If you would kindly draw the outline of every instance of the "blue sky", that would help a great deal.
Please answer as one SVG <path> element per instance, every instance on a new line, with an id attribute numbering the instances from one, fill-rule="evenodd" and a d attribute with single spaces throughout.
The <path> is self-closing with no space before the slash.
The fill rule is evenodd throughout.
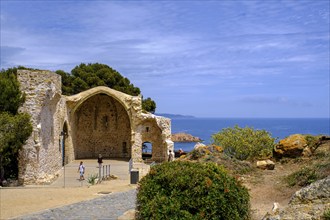
<path id="1" fill-rule="evenodd" d="M 329 0 L 240 1 L 236 0 L 229 1 L 69 1 L 61 0 L 27 1 L 1 0 L 1 69 L 21 65 L 34 68 L 52 70 L 64 70 L 68 72 L 81 63 L 104 63 L 114 68 L 140 89 L 144 97 L 150 97 L 157 102 L 156 112 L 190 115 L 201 117 L 330 117 L 329 104 Z"/>

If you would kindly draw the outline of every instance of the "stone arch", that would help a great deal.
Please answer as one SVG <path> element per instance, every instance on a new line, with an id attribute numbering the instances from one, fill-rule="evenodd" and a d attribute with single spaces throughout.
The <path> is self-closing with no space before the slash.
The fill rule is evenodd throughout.
<path id="1" fill-rule="evenodd" d="M 98 154 L 102 154 L 104 158 L 129 158 L 131 155 L 131 125 L 130 118 L 127 112 L 127 108 L 120 99 L 113 95 L 111 91 L 102 89 L 93 91 L 91 88 L 92 91 L 82 98 L 73 109 L 72 113 L 73 123 L 72 121 L 73 133 L 72 131 L 73 139 L 73 146 L 75 159 L 96 158 Z"/>
<path id="2" fill-rule="evenodd" d="M 71 115 L 75 113 L 75 112 L 80 106 L 82 104 L 89 98 L 98 94 L 105 94 L 113 98 L 121 104 L 125 109 L 127 111 L 129 110 L 130 106 L 128 106 L 125 100 L 131 99 L 132 96 L 128 95 L 112 89 L 103 86 L 99 86 L 99 87 L 92 88 L 86 91 L 80 93 L 76 95 L 70 96 L 68 99 L 68 106 L 71 107 Z"/>
<path id="3" fill-rule="evenodd" d="M 165 152 L 164 148 L 164 144 L 162 138 L 162 132 L 161 128 L 157 124 L 156 120 L 151 118 L 152 119 L 147 119 L 143 121 L 143 123 L 139 125 L 139 130 L 141 131 L 142 143 L 148 142 L 152 143 L 152 145 L 151 160 L 156 161 L 160 161 L 161 158 L 164 157 Z"/>

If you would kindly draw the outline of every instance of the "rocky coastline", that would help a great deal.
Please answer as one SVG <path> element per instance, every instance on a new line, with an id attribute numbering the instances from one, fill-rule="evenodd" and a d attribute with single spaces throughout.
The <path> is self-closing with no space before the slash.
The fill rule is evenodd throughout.
<path id="1" fill-rule="evenodd" d="M 198 137 L 193 136 L 190 134 L 182 132 L 178 133 L 172 134 L 171 140 L 174 142 L 201 142 L 202 140 Z"/>

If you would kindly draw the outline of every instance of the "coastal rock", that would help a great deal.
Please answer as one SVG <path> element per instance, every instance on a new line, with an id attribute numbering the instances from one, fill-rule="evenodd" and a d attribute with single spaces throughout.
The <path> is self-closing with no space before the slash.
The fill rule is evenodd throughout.
<path id="1" fill-rule="evenodd" d="M 177 134 L 172 134 L 172 138 L 171 138 L 173 142 L 199 142 L 202 140 L 198 137 L 192 136 L 191 134 L 183 133 L 175 133 Z"/>
<path id="2" fill-rule="evenodd" d="M 330 175 L 327 178 L 317 181 L 308 186 L 303 188 L 295 193 L 289 203 L 288 207 L 282 210 L 277 213 L 267 213 L 263 220 L 272 220 L 297 219 L 312 220 L 316 219 L 320 219 L 324 212 L 330 208 Z"/>
<path id="3" fill-rule="evenodd" d="M 302 154 L 305 148 L 308 147 L 307 142 L 304 136 L 300 134 L 294 134 L 284 139 L 280 140 L 278 144 L 274 147 L 273 154 L 274 157 L 279 158 L 286 157 L 290 157 L 294 158 L 295 157 L 302 156 Z"/>
<path id="4" fill-rule="evenodd" d="M 269 160 L 263 160 L 261 161 L 257 161 L 257 168 L 270 170 L 274 170 L 275 166 L 275 163 L 273 161 Z"/>

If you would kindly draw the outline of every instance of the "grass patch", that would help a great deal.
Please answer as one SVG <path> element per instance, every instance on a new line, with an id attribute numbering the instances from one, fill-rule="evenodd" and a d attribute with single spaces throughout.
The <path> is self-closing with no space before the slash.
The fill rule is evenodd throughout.
<path id="1" fill-rule="evenodd" d="M 317 161 L 316 163 L 302 167 L 301 169 L 285 177 L 284 180 L 287 185 L 292 187 L 297 185 L 302 187 L 310 184 L 316 181 L 324 178 L 330 175 L 330 161 Z"/>
<path id="2" fill-rule="evenodd" d="M 327 209 L 324 213 L 322 217 L 323 220 L 330 220 L 330 209 Z"/>

